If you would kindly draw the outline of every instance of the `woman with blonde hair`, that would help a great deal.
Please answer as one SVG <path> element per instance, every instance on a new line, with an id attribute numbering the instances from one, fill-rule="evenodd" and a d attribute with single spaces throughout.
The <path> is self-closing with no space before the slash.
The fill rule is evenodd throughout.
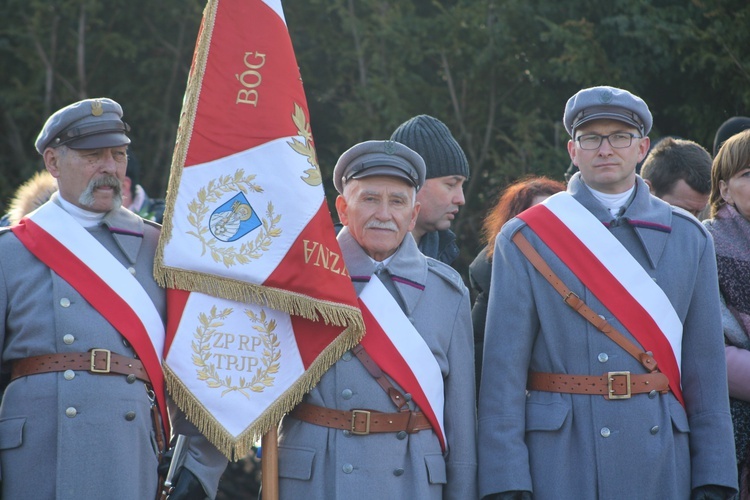
<path id="1" fill-rule="evenodd" d="M 740 499 L 750 499 L 750 491 L 748 482 L 750 439 L 750 130 L 745 130 L 724 142 L 717 154 L 712 165 L 712 185 L 709 200 L 711 219 L 703 222 L 714 238 L 720 291 L 724 305 L 722 309 L 722 321 L 724 330 L 730 404 L 735 434 L 736 452 L 740 482 Z"/>

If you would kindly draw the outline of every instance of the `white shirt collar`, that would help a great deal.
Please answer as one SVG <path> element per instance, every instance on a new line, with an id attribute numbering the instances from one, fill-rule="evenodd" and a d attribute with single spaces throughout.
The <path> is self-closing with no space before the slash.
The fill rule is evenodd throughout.
<path id="1" fill-rule="evenodd" d="M 609 210 L 613 217 L 617 217 L 622 215 L 622 211 L 633 192 L 635 188 L 635 184 L 630 189 L 622 193 L 614 194 L 604 193 L 587 186 L 593 195 Z"/>
<path id="2" fill-rule="evenodd" d="M 60 196 L 59 200 L 64 210 L 68 213 L 85 228 L 94 227 L 100 224 L 106 214 L 88 211 L 70 203 Z"/>

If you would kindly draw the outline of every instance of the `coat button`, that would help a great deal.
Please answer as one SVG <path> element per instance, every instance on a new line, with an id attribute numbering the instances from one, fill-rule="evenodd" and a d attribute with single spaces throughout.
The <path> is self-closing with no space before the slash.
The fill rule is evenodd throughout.
<path id="1" fill-rule="evenodd" d="M 350 361 L 352 358 L 352 354 L 349 350 L 342 355 L 342 360 L 346 361 Z"/>
<path id="2" fill-rule="evenodd" d="M 648 397 L 651 399 L 655 399 L 658 394 L 659 393 L 655 390 L 653 390 L 648 393 Z"/>
<path id="3" fill-rule="evenodd" d="M 64 308 L 66 308 L 70 306 L 71 302 L 68 298 L 64 297 L 60 299 L 60 305 Z"/>
<path id="4" fill-rule="evenodd" d="M 123 338 L 122 341 L 122 342 L 124 346 L 129 348 L 131 345 L 127 339 Z"/>
<path id="5" fill-rule="evenodd" d="M 65 412 L 67 417 L 72 418 L 76 416 L 77 415 L 77 411 L 76 408 L 72 407 L 68 407 Z"/>
<path id="6" fill-rule="evenodd" d="M 126 378 L 127 383 L 132 384 L 137 380 L 137 378 L 135 374 L 128 374 Z"/>
<path id="7" fill-rule="evenodd" d="M 402 440 L 406 438 L 407 434 L 405 431 L 399 431 L 396 436 L 398 440 Z"/>
<path id="8" fill-rule="evenodd" d="M 342 471 L 347 474 L 348 474 L 352 473 L 353 469 L 353 465 L 351 464 L 344 464 L 342 468 Z"/>
<path id="9" fill-rule="evenodd" d="M 131 421 L 135 419 L 136 415 L 137 414 L 133 411 L 130 411 L 125 414 L 125 420 L 127 421 Z"/>
<path id="10" fill-rule="evenodd" d="M 136 272 L 135 268 L 131 266 L 131 267 L 128 268 L 128 272 L 129 271 L 131 275 L 135 275 L 136 273 Z"/>
<path id="11" fill-rule="evenodd" d="M 350 430 L 343 430 L 343 435 L 348 438 L 349 437 L 352 435 Z"/>
<path id="12" fill-rule="evenodd" d="M 341 394 L 342 398 L 347 400 L 352 398 L 353 394 L 352 390 L 348 389 L 344 389 Z"/>
<path id="13" fill-rule="evenodd" d="M 659 427 L 657 424 L 650 429 L 650 433 L 653 435 L 657 434 L 659 431 Z"/>
<path id="14" fill-rule="evenodd" d="M 393 475 L 398 477 L 399 476 L 403 475 L 405 471 L 404 470 L 403 468 L 398 468 L 393 471 Z"/>
<path id="15" fill-rule="evenodd" d="M 404 396 L 405 400 L 408 402 L 412 400 L 412 395 L 409 393 L 405 393 Z"/>
<path id="16" fill-rule="evenodd" d="M 65 370 L 63 374 L 63 376 L 65 379 L 66 380 L 72 380 L 74 377 L 75 379 L 75 372 L 72 370 Z"/>
<path id="17" fill-rule="evenodd" d="M 601 436 L 605 438 L 608 438 L 611 434 L 611 432 L 609 428 L 607 427 L 603 427 L 600 431 Z"/>
<path id="18" fill-rule="evenodd" d="M 597 358 L 600 363 L 604 363 L 608 361 L 608 355 L 605 353 L 600 353 Z"/>
<path id="19" fill-rule="evenodd" d="M 75 337 L 71 334 L 67 334 L 63 336 L 63 342 L 68 345 L 72 344 L 75 341 Z"/>

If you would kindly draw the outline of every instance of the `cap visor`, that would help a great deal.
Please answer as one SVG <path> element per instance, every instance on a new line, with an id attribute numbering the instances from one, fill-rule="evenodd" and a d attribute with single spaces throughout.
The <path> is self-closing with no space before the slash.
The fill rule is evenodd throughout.
<path id="1" fill-rule="evenodd" d="M 642 130 L 642 126 L 628 116 L 622 114 L 611 112 L 601 112 L 586 116 L 572 126 L 573 131 L 574 131 L 584 124 L 594 120 L 608 119 L 625 123 L 641 131 Z"/>
<path id="2" fill-rule="evenodd" d="M 401 168 L 393 166 L 387 166 L 379 166 L 367 168 L 367 169 L 357 173 L 350 177 L 350 179 L 360 179 L 373 176 L 384 176 L 401 178 L 402 179 L 412 186 L 416 186 L 413 181 L 413 179 L 406 174 Z"/>
<path id="3" fill-rule="evenodd" d="M 112 132 L 88 136 L 67 142 L 66 145 L 73 149 L 94 149 L 108 147 L 115 147 L 128 145 L 131 141 L 124 133 L 118 132 Z"/>

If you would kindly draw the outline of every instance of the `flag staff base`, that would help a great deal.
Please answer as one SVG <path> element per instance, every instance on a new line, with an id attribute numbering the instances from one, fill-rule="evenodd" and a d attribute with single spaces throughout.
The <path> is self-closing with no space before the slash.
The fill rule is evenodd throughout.
<path id="1" fill-rule="evenodd" d="M 261 444 L 262 448 L 261 465 L 261 488 L 263 500 L 279 500 L 278 473 L 278 432 L 277 427 L 272 427 L 262 438 Z"/>

